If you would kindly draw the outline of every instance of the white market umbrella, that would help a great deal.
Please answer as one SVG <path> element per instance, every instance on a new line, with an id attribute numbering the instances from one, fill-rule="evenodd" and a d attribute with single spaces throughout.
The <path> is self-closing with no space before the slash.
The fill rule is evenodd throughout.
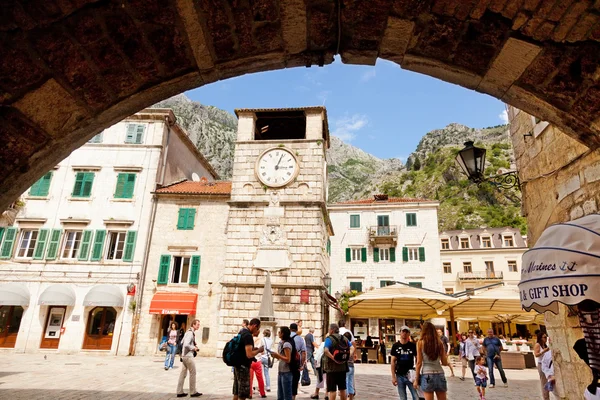
<path id="1" fill-rule="evenodd" d="M 551 311 L 558 314 L 558 302 L 567 305 L 576 305 L 585 300 L 592 300 L 600 304 L 600 290 L 597 289 L 600 284 L 600 215 L 594 214 L 569 222 L 561 223 L 550 226 L 542 234 L 533 248 L 523 254 L 521 278 L 519 285 L 522 306 L 527 310 L 533 309 L 539 312 Z"/>

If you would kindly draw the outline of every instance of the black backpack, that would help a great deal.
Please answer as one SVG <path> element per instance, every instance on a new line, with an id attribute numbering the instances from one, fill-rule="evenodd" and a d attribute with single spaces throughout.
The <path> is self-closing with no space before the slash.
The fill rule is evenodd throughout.
<path id="1" fill-rule="evenodd" d="M 243 347 L 241 341 L 242 335 L 243 334 L 239 333 L 229 341 L 228 341 L 223 350 L 222 357 L 226 365 L 235 367 L 241 365 L 242 361 L 241 350 Z"/>
<path id="2" fill-rule="evenodd" d="M 331 339 L 336 342 L 334 345 L 334 350 L 332 354 L 335 360 L 339 363 L 347 362 L 349 359 L 350 351 L 349 344 L 345 337 L 341 336 L 339 339 L 331 334 Z"/>

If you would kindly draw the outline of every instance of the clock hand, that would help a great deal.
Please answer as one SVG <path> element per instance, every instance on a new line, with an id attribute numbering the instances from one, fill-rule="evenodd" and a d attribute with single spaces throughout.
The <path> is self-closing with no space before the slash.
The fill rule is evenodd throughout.
<path id="1" fill-rule="evenodd" d="M 282 153 L 282 155 L 279 160 L 275 167 L 276 170 L 278 170 L 279 165 L 284 155 Z"/>

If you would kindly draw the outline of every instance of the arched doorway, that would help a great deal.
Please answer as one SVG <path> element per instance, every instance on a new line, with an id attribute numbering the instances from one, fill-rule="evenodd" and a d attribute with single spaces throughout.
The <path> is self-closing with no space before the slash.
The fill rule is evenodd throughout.
<path id="1" fill-rule="evenodd" d="M 113 336 L 117 315 L 117 311 L 111 307 L 96 307 L 89 312 L 87 325 L 84 337 L 83 349 L 90 350 L 110 350 L 112 345 Z"/>
<path id="2" fill-rule="evenodd" d="M 21 322 L 24 309 L 19 306 L 0 306 L 0 348 L 13 348 L 15 345 Z"/>

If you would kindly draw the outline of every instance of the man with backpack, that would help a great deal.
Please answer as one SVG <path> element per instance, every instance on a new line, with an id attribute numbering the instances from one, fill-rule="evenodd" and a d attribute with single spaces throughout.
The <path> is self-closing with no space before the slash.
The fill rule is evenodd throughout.
<path id="1" fill-rule="evenodd" d="M 198 348 L 195 341 L 195 332 L 200 328 L 200 323 L 198 319 L 195 319 L 192 323 L 190 329 L 185 334 L 182 341 L 182 345 L 181 362 L 183 363 L 177 386 L 177 397 L 185 397 L 189 394 L 183 392 L 183 387 L 186 376 L 189 371 L 189 379 L 190 397 L 198 397 L 203 394 L 196 391 L 196 370 L 194 358 L 197 354 Z"/>
<path id="2" fill-rule="evenodd" d="M 337 324 L 331 324 L 329 330 L 329 336 L 325 339 L 325 344 L 323 361 L 326 374 L 326 385 L 329 396 L 329 400 L 335 400 L 337 390 L 339 390 L 341 400 L 347 400 L 346 387 L 346 373 L 348 370 L 348 361 L 350 354 L 350 349 L 353 345 L 343 336 L 339 334 L 340 330 Z"/>
<path id="3" fill-rule="evenodd" d="M 304 340 L 298 333 L 298 326 L 295 322 L 290 324 L 291 337 L 294 342 L 294 346 L 295 350 L 299 356 L 299 363 L 298 367 L 291 371 L 293 375 L 292 388 L 292 399 L 295 400 L 297 395 L 299 383 L 301 372 L 305 367 L 306 357 L 306 345 Z"/>
<path id="4" fill-rule="evenodd" d="M 223 357 L 226 362 L 234 367 L 233 400 L 244 400 L 250 398 L 250 366 L 256 355 L 264 351 L 264 347 L 254 348 L 254 344 L 253 335 L 258 334 L 261 323 L 258 318 L 254 318 L 248 322 L 247 328 L 243 328 L 236 337 L 229 342 L 225 347 Z"/>

